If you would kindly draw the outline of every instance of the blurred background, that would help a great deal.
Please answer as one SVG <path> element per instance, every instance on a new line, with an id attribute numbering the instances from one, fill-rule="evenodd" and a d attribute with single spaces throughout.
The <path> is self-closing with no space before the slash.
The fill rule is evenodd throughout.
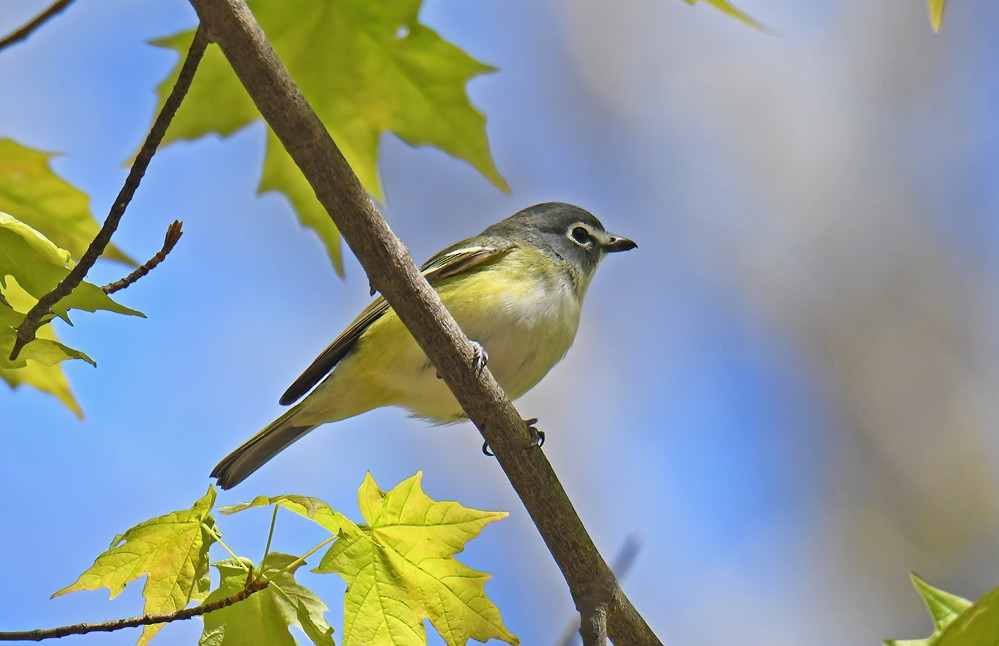
<path id="1" fill-rule="evenodd" d="M 469 84 L 472 100 L 486 115 L 493 154 L 513 193 L 504 196 L 466 164 L 433 149 L 414 149 L 387 135 L 380 146 L 386 217 L 418 261 L 529 204 L 554 199 L 581 204 L 641 247 L 608 259 L 592 284 L 576 344 L 567 359 L 517 407 L 547 431 L 546 453 L 608 560 L 633 536 L 641 548 L 622 586 L 666 644 L 875 644 L 884 638 L 924 638 L 932 626 L 907 576 L 913 570 L 938 587 L 972 599 L 999 584 L 999 501 L 996 476 L 999 411 L 999 180 L 999 4 L 985 0 L 951 0 L 939 35 L 932 34 L 923 1 L 741 0 L 737 5 L 780 34 L 768 36 L 705 6 L 670 0 L 628 1 L 426 0 L 422 20 L 475 57 L 501 70 Z M 140 581 L 110 604 L 101 590 L 47 600 L 86 568 L 115 534 L 148 517 L 187 507 L 205 491 L 215 462 L 279 413 L 278 395 L 368 300 L 366 278 L 352 257 L 338 279 L 314 234 L 298 227 L 283 196 L 255 197 L 266 131 L 258 124 L 227 139 L 172 145 L 158 154 L 115 240 L 140 260 L 157 250 L 170 220 L 184 219 L 185 237 L 162 266 L 118 297 L 149 319 L 79 314 L 61 337 L 99 362 L 64 364 L 87 417 L 82 423 L 47 394 L 0 389 L 0 487 L 5 503 L 1 543 L 11 584 L 0 587 L 0 629 L 27 629 L 141 614 Z M 76 3 L 28 41 L 0 54 L 0 136 L 62 154 L 53 167 L 91 196 L 95 216 L 103 220 L 156 108 L 154 89 L 175 63 L 175 56 L 144 41 L 194 26 L 193 10 L 182 0 L 92 0 Z M 381 410 L 319 430 L 219 500 L 225 504 L 281 493 L 314 494 L 357 519 L 356 489 L 368 469 L 385 490 L 421 469 L 429 496 L 512 513 L 459 555 L 466 565 L 495 574 L 485 588 L 525 644 L 556 644 L 574 613 L 563 579 L 497 465 L 480 454 L 481 438 L 469 424 L 434 429 L 395 410 Z M 255 559 L 262 553 L 270 513 L 260 510 L 221 520 L 229 545 Z M 280 514 L 275 548 L 302 552 L 323 538 L 306 521 Z M 299 578 L 333 606 L 327 616 L 340 634 L 343 583 L 304 572 Z M 0 33 L 10 32 L 49 3 L 23 0 L 0 9 Z M 165 627 L 156 643 L 194 643 L 200 621 Z M 139 631 L 75 639 L 81 643 L 130 644 Z M 117 279 L 126 270 L 110 262 L 97 266 L 94 283 Z"/>

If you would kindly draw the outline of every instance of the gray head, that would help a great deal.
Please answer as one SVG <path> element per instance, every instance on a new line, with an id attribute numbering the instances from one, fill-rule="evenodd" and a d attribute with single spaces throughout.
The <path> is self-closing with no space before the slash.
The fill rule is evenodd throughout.
<path id="1" fill-rule="evenodd" d="M 524 243 L 538 249 L 554 259 L 580 267 L 587 278 L 591 276 L 602 258 L 608 253 L 630 250 L 637 247 L 636 243 L 627 238 L 607 232 L 596 217 L 584 209 L 567 203 L 550 202 L 531 206 L 486 229 L 481 235 L 488 237 L 492 236 Z"/>

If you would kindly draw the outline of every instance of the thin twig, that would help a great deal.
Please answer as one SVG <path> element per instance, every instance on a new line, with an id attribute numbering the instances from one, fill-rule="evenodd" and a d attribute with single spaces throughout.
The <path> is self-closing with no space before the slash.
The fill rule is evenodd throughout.
<path id="1" fill-rule="evenodd" d="M 482 434 L 524 504 L 567 581 L 572 597 L 577 600 L 596 585 L 610 587 L 607 617 L 608 636 L 618 644 L 652 646 L 661 643 L 618 585 L 587 531 L 543 452 L 537 447 L 523 421 L 488 369 L 475 370 L 475 350 L 368 196 L 319 119 L 285 69 L 243 0 L 189 0 L 268 124 L 301 170 L 367 274 L 372 285 L 385 296 Z"/>
<path id="2" fill-rule="evenodd" d="M 20 41 L 25 39 L 51 18 L 68 7 L 72 0 L 59 0 L 22 27 L 1 40 L 0 41 L 0 50 Z"/>
<path id="3" fill-rule="evenodd" d="M 183 234 L 181 221 L 175 220 L 168 228 L 163 245 L 158 252 L 142 265 L 123 278 L 103 286 L 102 290 L 107 294 L 111 294 L 127 287 L 146 275 L 151 270 L 163 261 L 173 248 Z"/>
<path id="4" fill-rule="evenodd" d="M 180 105 L 189 88 L 195 72 L 209 41 L 206 30 L 199 26 L 177 80 L 151 128 L 102 227 L 79 261 L 55 288 L 40 299 L 29 311 L 17 329 L 17 336 L 9 358 L 15 360 L 23 346 L 34 339 L 37 329 L 55 304 L 78 286 L 110 242 L 113 235 L 176 111 Z"/>
<path id="5" fill-rule="evenodd" d="M 109 632 L 127 628 L 184 620 L 203 615 L 235 604 L 266 588 L 269 584 L 268 580 L 254 578 L 248 575 L 244 588 L 231 596 L 198 606 L 169 613 L 150 614 L 139 617 L 121 619 L 99 623 L 83 623 L 48 629 L 39 629 L 24 631 L 0 632 L 0 641 L 39 641 L 47 639 L 94 632 Z"/>

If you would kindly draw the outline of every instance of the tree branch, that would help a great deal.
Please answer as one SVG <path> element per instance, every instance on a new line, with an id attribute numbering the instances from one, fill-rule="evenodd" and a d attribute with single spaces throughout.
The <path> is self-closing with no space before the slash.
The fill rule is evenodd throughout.
<path id="1" fill-rule="evenodd" d="M 140 617 L 128 618 L 93 624 L 83 623 L 48 629 L 38 629 L 26 631 L 0 632 L 0 641 L 40 641 L 46 639 L 96 632 L 109 632 L 122 629 L 189 619 L 227 607 L 244 600 L 269 585 L 269 581 L 252 578 L 252 571 L 248 576 L 244 588 L 231 596 L 208 603 L 170 613 L 149 614 Z"/>
<path id="2" fill-rule="evenodd" d="M 163 245 L 159 251 L 142 265 L 122 279 L 103 286 L 102 290 L 107 294 L 111 294 L 127 287 L 143 277 L 164 260 L 179 240 L 183 233 L 181 221 L 175 220 L 168 228 Z"/>
<path id="3" fill-rule="evenodd" d="M 47 9 L 23 26 L 0 41 L 0 50 L 25 39 L 50 19 L 68 7 L 72 0 L 59 0 Z"/>
<path id="4" fill-rule="evenodd" d="M 614 559 L 612 565 L 612 571 L 619 582 L 627 574 L 637 557 L 640 546 L 640 542 L 633 533 L 627 536 Z M 581 626 L 585 625 L 587 620 L 586 615 L 592 611 L 588 609 L 579 609 L 579 614 L 574 617 L 563 633 L 562 638 L 555 643 L 560 646 L 571 646 L 577 643 L 581 635 Z M 606 629 L 606 608 L 603 608 L 603 618 L 599 620 L 604 624 L 604 633 Z"/>
<path id="5" fill-rule="evenodd" d="M 154 122 L 130 169 L 123 186 L 102 227 L 78 262 L 54 289 L 46 294 L 30 309 L 17 329 L 17 335 L 10 356 L 11 361 L 16 359 L 23 346 L 34 339 L 37 330 L 54 305 L 79 285 L 110 242 L 113 235 L 175 113 L 185 96 L 208 43 L 205 30 L 199 27 L 189 50 L 177 81 Z"/>
<path id="6" fill-rule="evenodd" d="M 521 417 L 487 369 L 474 371 L 474 349 L 413 262 L 404 246 L 389 228 L 325 129 L 284 68 L 243 0 L 190 0 L 202 22 L 224 53 L 262 115 L 307 178 L 320 201 L 366 271 L 373 287 L 382 293 L 421 346 L 472 421 L 477 426 L 526 507 L 566 579 L 574 599 L 580 599 L 595 586 L 610 585 L 607 622 L 609 635 L 617 644 L 661 644 L 655 634 L 625 596 L 586 531 L 542 451 L 534 443 Z"/>

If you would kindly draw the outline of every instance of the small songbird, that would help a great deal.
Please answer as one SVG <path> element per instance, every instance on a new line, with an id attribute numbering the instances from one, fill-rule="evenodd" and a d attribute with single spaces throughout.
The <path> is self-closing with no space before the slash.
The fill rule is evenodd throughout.
<path id="1" fill-rule="evenodd" d="M 523 210 L 485 229 L 480 235 L 462 241 L 438 253 L 420 269 L 479 353 L 507 395 L 515 400 L 533 388 L 567 353 L 577 332 L 583 298 L 597 266 L 607 253 L 626 251 L 638 246 L 631 239 L 608 233 L 598 219 L 584 209 L 565 203 L 542 203 Z M 320 425 L 348 418 L 379 407 L 396 405 L 439 424 L 465 420 L 464 412 L 433 366 L 386 300 L 377 297 L 313 362 L 279 399 L 284 406 L 306 397 L 226 457 L 210 473 L 224 490 L 235 486 L 284 449 Z"/>

